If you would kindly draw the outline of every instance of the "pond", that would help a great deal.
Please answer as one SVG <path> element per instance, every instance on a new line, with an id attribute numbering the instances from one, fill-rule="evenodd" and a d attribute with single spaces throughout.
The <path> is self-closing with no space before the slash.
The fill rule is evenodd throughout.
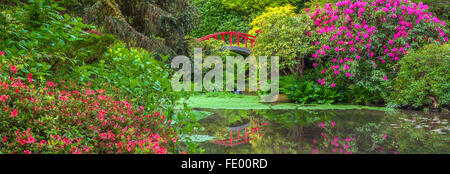
<path id="1" fill-rule="evenodd" d="M 203 126 L 199 136 L 210 137 L 203 140 L 200 144 L 207 154 L 312 154 L 332 154 L 379 153 L 385 154 L 434 153 L 450 153 L 449 114 L 424 114 L 423 112 L 387 111 L 358 109 L 342 110 L 248 110 L 218 109 L 196 109 L 197 112 L 208 116 L 198 121 Z"/>

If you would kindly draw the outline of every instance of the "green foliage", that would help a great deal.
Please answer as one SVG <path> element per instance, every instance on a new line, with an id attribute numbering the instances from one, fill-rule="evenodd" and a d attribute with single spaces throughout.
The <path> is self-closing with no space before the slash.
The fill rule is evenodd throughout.
<path id="1" fill-rule="evenodd" d="M 378 85 L 369 88 L 368 86 L 364 87 L 358 86 L 352 86 L 348 89 L 344 91 L 346 96 L 347 102 L 354 104 L 362 104 L 366 105 L 373 104 L 383 104 L 385 101 L 386 96 L 389 94 L 386 88 L 386 83 L 390 83 L 390 81 L 388 81 L 382 84 Z"/>
<path id="2" fill-rule="evenodd" d="M 0 74 L 5 76 L 0 77 L 2 88 L 0 95 L 1 108 L 0 113 L 0 139 L 0 153 L 23 154 L 71 153 L 75 154 L 88 153 L 98 154 L 127 153 L 181 153 L 182 143 L 176 141 L 179 133 L 184 131 L 172 125 L 171 120 L 157 112 L 145 112 L 143 107 L 131 101 L 118 90 L 106 85 L 94 88 L 63 80 L 56 82 L 47 81 L 43 84 L 34 83 L 32 76 L 28 76 L 27 80 L 22 81 L 13 64 L 2 64 Z"/>
<path id="3" fill-rule="evenodd" d="M 193 62 L 194 54 L 194 49 L 197 48 L 202 48 L 202 54 L 204 59 L 208 56 L 217 56 L 223 58 L 225 61 L 226 56 L 235 56 L 239 55 L 228 50 L 224 50 L 223 47 L 228 45 L 221 40 L 217 40 L 213 39 L 207 40 L 201 42 L 196 39 L 198 38 L 190 37 L 186 37 L 186 41 L 187 39 L 189 43 L 189 57 L 191 58 L 191 62 Z"/>
<path id="4" fill-rule="evenodd" d="M 310 0 L 307 2 L 305 2 L 305 7 L 309 8 L 309 9 L 314 11 L 316 7 L 316 6 L 323 7 L 325 4 L 330 3 L 332 4 L 337 2 L 340 0 Z"/>
<path id="5" fill-rule="evenodd" d="M 185 95 L 183 94 L 172 91 L 170 80 L 171 73 L 164 64 L 154 59 L 151 54 L 142 49 L 137 49 L 133 48 L 129 50 L 122 44 L 117 44 L 105 54 L 105 60 L 102 60 L 95 64 L 76 67 L 71 75 L 72 79 L 85 83 L 89 83 L 102 85 L 105 83 L 123 90 L 133 101 L 155 111 L 164 110 L 168 116 L 174 115 L 175 111 L 174 107 L 179 99 Z"/>
<path id="6" fill-rule="evenodd" d="M 297 77 L 292 75 L 287 75 L 289 76 L 284 76 L 280 77 L 280 93 L 287 94 L 290 100 L 298 103 L 307 104 L 324 104 L 341 103 L 345 101 L 345 95 L 343 90 L 334 88 L 329 88 L 322 86 L 314 80 L 313 76 L 309 75 L 305 75 L 301 77 Z"/>
<path id="7" fill-rule="evenodd" d="M 282 6 L 286 4 L 290 4 L 296 6 L 300 8 L 303 7 L 303 2 L 304 4 L 305 0 L 222 0 L 222 3 L 229 9 L 233 10 L 238 11 L 245 14 L 249 14 L 262 12 L 264 10 L 268 7 L 273 7 Z"/>
<path id="8" fill-rule="evenodd" d="M 229 31 L 234 31 L 246 33 L 249 29 L 247 25 L 248 21 L 246 16 L 231 10 L 227 10 L 221 3 L 221 0 L 193 0 L 194 4 L 198 11 L 200 15 L 200 22 L 194 29 L 190 34 L 190 35 L 198 38 L 209 35 L 215 33 Z"/>
<path id="9" fill-rule="evenodd" d="M 317 12 L 310 12 L 311 18 L 314 18 L 316 28 L 310 35 L 318 40 L 312 44 L 317 45 L 313 61 L 317 61 L 318 70 L 325 74 L 320 80 L 323 85 L 331 87 L 347 85 L 354 97 L 349 96 L 354 100 L 348 100 L 357 103 L 365 103 L 380 104 L 385 102 L 385 98 L 389 95 L 390 90 L 387 88 L 395 77 L 397 72 L 397 63 L 402 57 L 415 49 L 420 49 L 423 45 L 432 43 L 439 44 L 447 42 L 447 28 L 445 28 L 445 24 L 433 16 L 428 16 L 434 20 L 421 20 L 419 13 L 408 12 L 411 14 L 407 14 L 398 10 L 390 10 L 383 7 L 378 8 L 371 5 L 367 5 L 362 9 L 346 15 L 344 11 L 350 10 L 353 5 L 345 5 L 339 4 L 326 5 Z M 403 37 L 399 37 L 396 31 L 402 28 L 405 28 L 406 33 Z M 415 6 L 410 2 L 402 2 L 398 6 Z M 399 24 L 406 22 L 413 24 L 408 28 Z M 421 5 L 419 8 L 429 15 L 428 10 Z M 335 15 L 331 13 L 332 9 L 340 9 Z M 332 31 L 327 31 L 323 28 L 333 27 Z M 395 1 L 386 1 L 384 6 Z M 337 19 L 330 23 L 328 19 L 331 18 Z M 403 21 L 401 22 L 397 21 L 400 15 Z M 341 28 L 350 28 L 350 30 L 345 31 Z M 345 1 L 354 3 L 357 1 Z M 369 4 L 374 1 L 367 1 Z"/>
<path id="10" fill-rule="evenodd" d="M 256 35 L 261 29 L 265 22 L 266 23 L 274 22 L 273 18 L 274 19 L 278 18 L 282 18 L 286 16 L 293 16 L 294 14 L 295 7 L 289 4 L 284 5 L 286 6 L 276 7 L 269 7 L 260 15 L 253 19 L 250 25 L 252 28 L 250 32 L 249 30 L 249 34 L 254 35 Z"/>
<path id="11" fill-rule="evenodd" d="M 229 50 L 223 50 L 224 46 L 230 46 L 221 40 L 217 40 L 213 39 L 207 40 L 200 42 L 195 38 L 191 37 L 188 37 L 185 39 L 189 40 L 190 45 L 190 49 L 189 54 L 190 62 L 193 63 L 194 61 L 194 49 L 197 48 L 201 48 L 202 50 L 202 56 L 203 60 L 207 58 L 209 56 L 215 56 L 219 57 L 222 61 L 223 68 L 224 66 L 225 68 L 227 62 L 226 61 L 228 56 L 236 57 L 241 55 L 236 53 Z M 203 77 L 210 71 L 214 69 L 216 65 L 214 63 L 214 66 L 210 68 L 202 68 L 202 77 Z M 224 68 L 223 75 L 223 79 L 225 80 L 227 76 L 232 76 L 232 74 L 228 74 L 228 73 Z M 238 79 L 237 78 L 238 71 L 236 70 L 233 75 L 234 75 L 234 79 Z M 248 64 L 244 67 L 244 71 L 246 72 L 249 68 Z M 225 91 L 226 87 L 226 83 L 223 83 L 223 88 Z M 194 75 L 195 70 L 192 71 L 192 72 L 192 78 Z M 235 83 L 235 88 L 237 88 L 237 83 Z M 193 82 L 192 85 L 194 85 Z M 232 45 L 235 46 L 237 45 Z"/>
<path id="12" fill-rule="evenodd" d="M 421 49 L 413 52 L 404 57 L 400 62 L 400 71 L 398 72 L 398 76 L 393 82 L 391 95 L 389 99 L 390 104 L 394 106 L 408 106 L 419 107 L 430 106 L 434 108 L 447 105 L 450 103 L 450 71 L 449 73 L 450 65 L 450 46 L 446 44 L 441 46 L 435 45 L 428 45 Z"/>
<path id="13" fill-rule="evenodd" d="M 306 34 L 311 29 L 312 23 L 308 16 L 301 14 L 293 17 L 288 15 L 273 15 L 266 19 L 262 26 L 262 33 L 259 34 L 256 40 L 257 43 L 253 50 L 255 55 L 266 56 L 280 56 L 280 70 L 284 70 L 288 72 L 284 74 L 296 74 L 301 75 L 305 64 L 304 59 L 311 55 L 314 47 L 310 45 L 312 37 L 307 37 Z"/>
<path id="14" fill-rule="evenodd" d="M 173 120 L 174 125 L 182 129 L 183 133 L 187 134 L 194 130 L 198 125 L 194 122 L 196 116 L 192 114 L 190 109 L 187 105 L 183 103 L 183 99 L 189 98 L 189 93 L 185 92 L 177 92 L 172 90 L 171 81 L 172 71 L 168 65 L 154 59 L 150 53 L 142 49 L 131 48 L 130 50 L 126 48 L 124 44 L 117 44 L 105 54 L 104 59 L 94 64 L 77 67 L 71 75 L 74 80 L 82 82 L 86 84 L 98 85 L 102 85 L 106 84 L 118 88 L 136 104 L 144 107 L 148 111 L 157 111 L 165 115 L 168 119 Z M 197 152 L 196 144 L 191 142 L 186 142 L 187 148 L 192 152 Z M 168 56 L 162 56 L 163 61 L 167 61 Z"/>
<path id="15" fill-rule="evenodd" d="M 351 87 L 342 86 L 338 88 L 330 88 L 321 85 L 314 79 L 318 79 L 319 74 L 312 69 L 307 69 L 304 74 L 304 75 L 300 77 L 292 75 L 282 76 L 280 78 L 280 93 L 287 94 L 290 100 L 300 103 L 307 104 L 328 104 L 337 103 L 360 104 L 380 104 L 384 102 L 384 97 L 386 97 L 387 93 L 385 88 L 389 82 L 387 81 L 384 83 L 374 87 L 374 90 L 367 87 L 363 88 L 355 85 L 349 86 Z M 373 92 L 381 86 L 382 88 L 383 86 L 382 93 Z"/>
<path id="16" fill-rule="evenodd" d="M 68 14 L 61 15 L 60 11 L 65 10 L 52 0 L 37 0 L 15 6 L 8 6 L 9 10 L 4 10 L 0 15 L 0 41 L 0 49 L 4 51 L 10 61 L 19 67 L 24 67 L 23 71 L 29 71 L 37 76 L 41 81 L 45 78 L 52 78 L 53 74 L 67 72 L 70 68 L 86 63 L 92 63 L 99 60 L 109 47 L 114 41 L 113 37 L 109 35 L 102 36 L 85 32 L 84 29 L 91 29 L 94 27 L 82 23 L 82 19 L 69 16 Z"/>

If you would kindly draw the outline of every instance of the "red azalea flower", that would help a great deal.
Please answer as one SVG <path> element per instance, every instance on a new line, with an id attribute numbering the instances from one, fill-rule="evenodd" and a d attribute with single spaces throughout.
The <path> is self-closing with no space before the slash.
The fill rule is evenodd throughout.
<path id="1" fill-rule="evenodd" d="M 14 117 L 18 115 L 18 112 L 15 108 L 11 113 L 11 117 Z"/>
<path id="2" fill-rule="evenodd" d="M 29 73 L 27 81 L 28 80 L 31 84 L 32 82 L 32 78 L 33 74 Z"/>
<path id="3" fill-rule="evenodd" d="M 11 69 L 15 75 L 16 73 L 17 75 L 17 67 L 13 65 L 11 65 Z"/>

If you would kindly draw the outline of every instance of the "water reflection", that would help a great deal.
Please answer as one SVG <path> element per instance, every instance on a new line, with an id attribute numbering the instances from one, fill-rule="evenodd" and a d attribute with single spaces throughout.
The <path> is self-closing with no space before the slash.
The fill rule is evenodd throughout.
<path id="1" fill-rule="evenodd" d="M 449 145 L 450 139 L 448 132 L 449 128 L 448 123 L 449 116 L 444 114 L 426 115 L 422 113 L 412 113 L 388 112 L 365 110 L 338 110 L 316 111 L 290 110 L 223 110 L 201 109 L 215 114 L 199 121 L 201 125 L 205 128 L 203 133 L 217 138 L 212 141 L 202 142 L 201 146 L 209 153 L 239 154 L 244 153 L 261 153 L 270 154 L 291 153 L 295 154 L 304 153 L 340 153 L 344 154 L 359 153 L 450 153 Z"/>

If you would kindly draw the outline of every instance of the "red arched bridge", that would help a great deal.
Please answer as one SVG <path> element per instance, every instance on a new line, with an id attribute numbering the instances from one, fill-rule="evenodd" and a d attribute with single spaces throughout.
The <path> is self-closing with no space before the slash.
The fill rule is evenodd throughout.
<path id="1" fill-rule="evenodd" d="M 226 43 L 226 44 L 230 46 L 224 46 L 223 49 L 229 50 L 235 52 L 244 56 L 246 56 L 250 55 L 252 47 L 253 48 L 255 44 L 255 42 L 256 36 L 238 32 L 228 31 L 229 32 L 224 32 L 212 34 L 198 39 L 201 43 L 203 41 L 212 39 L 219 40 L 219 39 Z"/>

